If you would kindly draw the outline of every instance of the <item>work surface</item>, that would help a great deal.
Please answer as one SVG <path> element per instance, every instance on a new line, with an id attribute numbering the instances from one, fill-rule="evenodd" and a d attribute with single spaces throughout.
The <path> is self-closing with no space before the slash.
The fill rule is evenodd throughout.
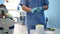
<path id="1" fill-rule="evenodd" d="M 28 34 L 26 26 L 22 25 L 21 25 L 18 23 L 15 24 L 14 34 Z M 55 31 L 45 31 L 44 34 L 60 34 L 60 29 L 57 29 L 56 27 Z M 35 31 L 37 30 L 31 30 L 31 32 L 29 33 L 33 34 L 37 34 Z"/>

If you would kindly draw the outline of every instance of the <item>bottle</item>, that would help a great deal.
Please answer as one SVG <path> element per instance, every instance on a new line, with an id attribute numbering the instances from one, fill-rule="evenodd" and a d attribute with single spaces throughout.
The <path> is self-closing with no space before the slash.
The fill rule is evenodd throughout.
<path id="1" fill-rule="evenodd" d="M 44 34 L 44 25 L 40 24 L 37 24 L 36 27 L 36 34 Z"/>
<path id="2" fill-rule="evenodd" d="M 25 25 L 26 16 L 26 12 L 24 11 L 20 11 L 20 20 L 22 23 L 20 24 Z"/>
<path id="3" fill-rule="evenodd" d="M 17 10 L 20 10 L 20 5 L 18 4 Z"/>

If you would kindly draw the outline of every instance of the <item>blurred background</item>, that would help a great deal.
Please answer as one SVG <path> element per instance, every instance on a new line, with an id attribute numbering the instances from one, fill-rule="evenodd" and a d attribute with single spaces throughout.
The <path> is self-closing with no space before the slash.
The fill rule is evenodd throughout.
<path id="1" fill-rule="evenodd" d="M 49 9 L 44 12 L 45 13 L 45 17 L 49 18 L 48 19 L 47 26 L 47 28 L 56 28 L 56 29 L 58 33 L 59 34 L 60 30 L 60 0 L 49 0 Z M 15 30 L 19 32 L 21 32 L 18 30 L 22 30 L 24 28 L 25 29 L 27 29 L 24 25 L 23 28 L 22 28 L 22 25 L 19 25 L 20 23 L 19 24 L 20 20 L 19 19 L 20 15 L 20 11 L 23 11 L 20 5 L 19 6 L 20 0 L 0 0 L 0 5 L 2 3 L 6 5 L 7 9 L 9 12 L 8 13 L 12 15 L 14 20 L 17 22 L 19 22 L 15 24 Z M 27 33 L 27 31 L 24 31 L 24 33 Z M 15 34 L 17 34 L 16 31 Z M 26 15 L 26 14 L 25 13 L 25 15 Z M 49 30 L 49 32 L 50 32 L 50 31 Z M 56 32 L 56 34 L 57 34 L 57 33 Z"/>

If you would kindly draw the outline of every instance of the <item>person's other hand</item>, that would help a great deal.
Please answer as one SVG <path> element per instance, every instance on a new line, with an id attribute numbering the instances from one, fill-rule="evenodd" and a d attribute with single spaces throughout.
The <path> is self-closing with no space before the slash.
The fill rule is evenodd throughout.
<path id="1" fill-rule="evenodd" d="M 44 10 L 44 8 L 42 7 L 38 7 L 34 8 L 30 11 L 33 13 L 39 12 Z"/>

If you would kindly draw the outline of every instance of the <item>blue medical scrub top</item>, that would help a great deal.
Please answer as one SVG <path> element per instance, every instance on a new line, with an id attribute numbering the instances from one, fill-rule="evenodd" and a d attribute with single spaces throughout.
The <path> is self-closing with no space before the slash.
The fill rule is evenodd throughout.
<path id="1" fill-rule="evenodd" d="M 35 26 L 37 24 L 41 24 L 45 25 L 46 21 L 45 23 L 44 11 L 44 10 L 40 11 L 39 11 L 35 13 L 27 12 L 27 20 L 26 24 L 28 27 L 33 26 Z M 42 7 L 44 5 L 48 5 L 49 4 L 48 0 L 20 0 L 20 4 L 22 4 L 33 9 L 33 8 L 38 7 Z"/>
<path id="2" fill-rule="evenodd" d="M 4 0 L 0 0 L 0 4 L 4 4 Z"/>

